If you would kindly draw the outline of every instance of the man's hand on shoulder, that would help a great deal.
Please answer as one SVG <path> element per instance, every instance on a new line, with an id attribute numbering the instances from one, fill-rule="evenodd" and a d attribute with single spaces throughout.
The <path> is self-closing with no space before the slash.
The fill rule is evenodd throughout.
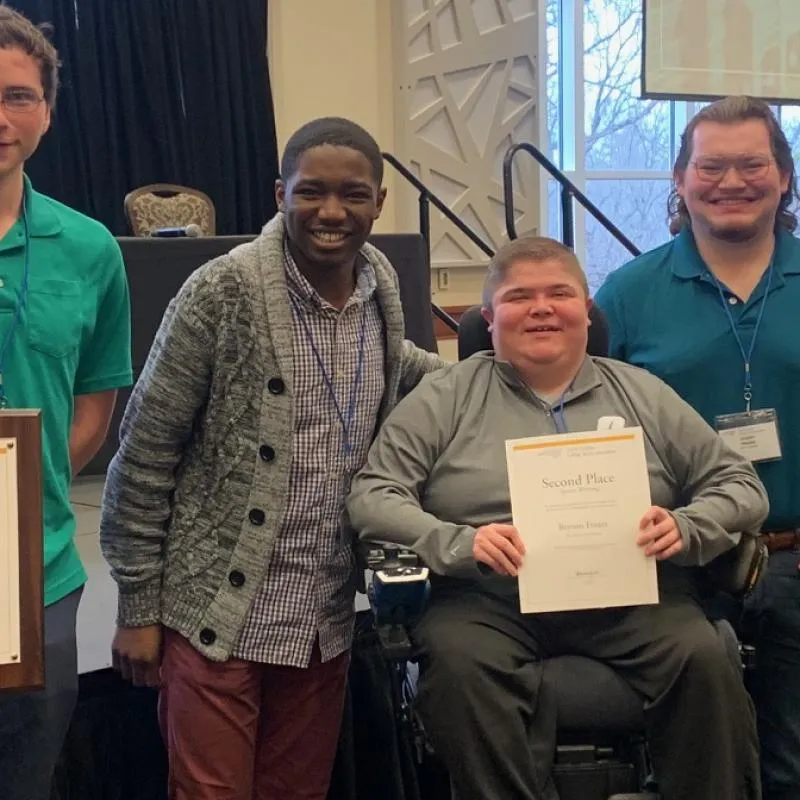
<path id="1" fill-rule="evenodd" d="M 415 349 L 420 357 L 423 365 L 423 371 L 426 373 L 434 372 L 451 365 L 453 363 L 446 360 L 436 353 L 433 353 L 421 348 L 415 346 Z"/>

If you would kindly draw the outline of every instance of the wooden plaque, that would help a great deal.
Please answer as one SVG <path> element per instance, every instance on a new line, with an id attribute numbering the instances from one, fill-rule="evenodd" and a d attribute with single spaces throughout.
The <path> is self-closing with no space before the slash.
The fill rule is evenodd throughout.
<path id="1" fill-rule="evenodd" d="M 43 518 L 41 412 L 26 410 L 0 410 L 0 691 L 37 689 L 44 687 Z"/>

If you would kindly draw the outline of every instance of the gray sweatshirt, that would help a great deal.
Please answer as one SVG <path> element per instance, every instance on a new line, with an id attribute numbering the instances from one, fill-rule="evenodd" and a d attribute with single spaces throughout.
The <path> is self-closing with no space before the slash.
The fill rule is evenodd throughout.
<path id="1" fill-rule="evenodd" d="M 496 361 L 491 353 L 481 353 L 429 376 L 394 409 L 373 444 L 366 464 L 353 481 L 348 508 L 351 523 L 365 541 L 392 541 L 414 550 L 437 575 L 478 580 L 485 578 L 472 556 L 473 540 L 478 526 L 512 522 L 505 454 L 505 440 L 556 433 L 550 407 L 527 388 L 509 364 Z M 600 416 L 622 416 L 626 425 L 643 427 L 652 503 L 673 511 L 686 546 L 678 556 L 659 565 L 661 591 L 668 585 L 676 586 L 675 566 L 702 566 L 737 544 L 742 532 L 757 532 L 769 509 L 766 493 L 750 463 L 726 446 L 716 432 L 666 384 L 648 372 L 617 361 L 587 356 L 565 400 L 564 415 L 569 432 L 596 430 Z"/>

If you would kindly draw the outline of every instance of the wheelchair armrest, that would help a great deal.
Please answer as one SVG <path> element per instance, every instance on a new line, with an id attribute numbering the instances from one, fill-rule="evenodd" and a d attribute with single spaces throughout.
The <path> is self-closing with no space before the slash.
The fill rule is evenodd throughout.
<path id="1" fill-rule="evenodd" d="M 707 565 L 706 569 L 715 587 L 734 596 L 741 596 L 750 593 L 760 578 L 766 566 L 768 555 L 766 547 L 760 538 L 749 533 L 742 533 L 739 543 L 731 550 L 719 556 Z"/>

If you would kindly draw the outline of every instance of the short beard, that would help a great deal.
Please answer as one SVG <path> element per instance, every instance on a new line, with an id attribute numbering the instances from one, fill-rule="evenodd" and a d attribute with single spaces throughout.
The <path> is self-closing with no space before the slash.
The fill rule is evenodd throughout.
<path id="1" fill-rule="evenodd" d="M 717 227 L 711 226 L 709 230 L 710 235 L 716 239 L 727 243 L 738 244 L 751 241 L 757 237 L 760 229 L 756 223 L 748 226 L 738 227 Z"/>

